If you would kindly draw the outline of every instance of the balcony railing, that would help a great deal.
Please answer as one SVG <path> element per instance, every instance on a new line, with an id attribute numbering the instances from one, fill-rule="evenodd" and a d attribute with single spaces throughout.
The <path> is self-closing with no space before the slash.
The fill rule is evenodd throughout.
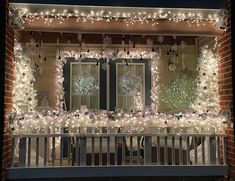
<path id="1" fill-rule="evenodd" d="M 11 166 L 9 169 L 9 179 L 29 178 L 76 177 L 87 177 L 100 176 L 104 177 L 119 176 L 196 176 L 200 171 L 200 175 L 211 176 L 222 176 L 227 174 L 228 170 L 226 152 L 226 134 L 190 133 L 166 133 L 162 132 L 140 133 L 114 133 L 108 131 L 105 133 L 87 133 L 66 133 L 54 134 L 50 133 L 46 134 L 30 134 L 12 135 L 12 157 Z"/>

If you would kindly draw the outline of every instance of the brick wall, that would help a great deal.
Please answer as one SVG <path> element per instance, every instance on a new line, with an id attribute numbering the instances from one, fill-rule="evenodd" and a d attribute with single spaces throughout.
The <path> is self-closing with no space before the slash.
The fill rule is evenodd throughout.
<path id="1" fill-rule="evenodd" d="M 6 20 L 5 25 L 6 23 L 5 32 L 6 30 L 5 37 L 5 75 L 4 80 L 5 84 L 4 89 L 4 113 L 7 113 L 12 107 L 12 98 L 13 78 L 13 74 L 14 66 L 13 68 L 14 54 L 14 32 L 11 27 L 7 24 L 8 16 L 7 18 L 8 12 L 8 1 L 6 1 L 6 6 L 5 10 L 6 16 Z M 10 165 L 11 155 L 11 149 L 10 134 L 9 136 L 10 130 L 8 125 L 8 121 L 6 117 L 7 116 L 4 116 L 3 125 L 4 125 L 3 134 L 2 156 L 2 180 L 4 180 L 7 174 L 5 168 Z"/>
<path id="2" fill-rule="evenodd" d="M 228 28 L 224 34 L 219 39 L 219 47 L 218 52 L 221 58 L 219 63 L 220 75 L 219 83 L 220 97 L 220 105 L 223 110 L 228 110 L 228 109 L 232 110 L 232 116 L 233 114 L 233 94 L 232 73 L 232 65 L 231 34 L 231 0 L 227 0 L 227 7 L 229 16 L 227 24 Z M 230 177 L 233 178 L 235 177 L 235 154 L 234 133 L 234 129 L 232 128 L 228 128 L 227 131 L 228 136 L 227 145 L 227 152 L 228 162 L 230 169 Z M 235 117 L 231 116 L 231 122 L 234 122 L 234 118 Z"/>

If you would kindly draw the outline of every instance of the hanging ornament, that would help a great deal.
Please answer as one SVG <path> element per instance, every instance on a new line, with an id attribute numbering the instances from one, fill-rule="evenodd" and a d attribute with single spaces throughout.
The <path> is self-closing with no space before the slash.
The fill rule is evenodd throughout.
<path id="1" fill-rule="evenodd" d="M 190 71 L 187 67 L 181 71 L 182 75 L 182 78 L 193 78 L 194 77 L 194 73 L 191 69 Z"/>
<path id="2" fill-rule="evenodd" d="M 111 43 L 112 45 L 112 38 L 107 35 L 103 37 L 103 44 L 106 46 L 110 45 Z"/>
<path id="3" fill-rule="evenodd" d="M 149 38 L 146 40 L 146 42 L 147 46 L 152 47 L 153 45 L 153 40 Z"/>
<path id="4" fill-rule="evenodd" d="M 172 52 L 176 52 L 177 50 L 177 44 L 176 43 L 171 46 L 171 50 Z"/>
<path id="5" fill-rule="evenodd" d="M 35 42 L 34 38 L 30 38 L 30 43 L 35 43 Z"/>
<path id="6" fill-rule="evenodd" d="M 168 68 L 170 71 L 175 71 L 176 69 L 176 65 L 173 63 L 169 63 Z"/>
<path id="7" fill-rule="evenodd" d="M 129 47 L 133 47 L 134 45 L 133 41 L 131 40 L 129 40 L 128 45 L 129 43 Z"/>
<path id="8" fill-rule="evenodd" d="M 82 34 L 78 33 L 77 36 L 77 37 L 80 43 L 82 40 Z"/>
<path id="9" fill-rule="evenodd" d="M 181 47 L 183 51 L 186 44 L 182 39 L 181 43 Z"/>
<path id="10" fill-rule="evenodd" d="M 103 69 L 101 70 L 106 70 L 106 63 L 102 63 L 101 68 Z"/>
<path id="11" fill-rule="evenodd" d="M 172 58 L 171 58 L 170 62 L 169 60 L 168 69 L 171 71 L 175 71 L 176 69 L 176 58 L 174 57 Z"/>
<path id="12" fill-rule="evenodd" d="M 157 37 L 157 41 L 160 43 L 164 42 L 164 37 L 160 35 L 160 36 Z"/>
<path id="13" fill-rule="evenodd" d="M 75 80 L 74 80 L 77 92 L 82 95 L 87 95 L 91 94 L 95 91 L 98 90 L 97 80 L 96 80 L 94 76 L 88 75 L 80 75 L 76 77 Z"/>

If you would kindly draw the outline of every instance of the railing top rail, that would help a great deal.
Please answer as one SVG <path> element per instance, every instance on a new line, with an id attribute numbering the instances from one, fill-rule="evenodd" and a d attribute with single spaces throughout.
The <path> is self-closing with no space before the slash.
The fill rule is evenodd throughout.
<path id="1" fill-rule="evenodd" d="M 52 134 L 48 133 L 50 134 L 14 134 L 10 136 L 13 138 L 32 137 L 88 137 L 86 138 L 93 137 L 126 137 L 130 136 L 134 137 L 141 136 L 152 136 L 169 137 L 173 137 L 171 136 L 177 137 L 181 137 L 179 136 L 186 137 L 195 137 L 193 136 L 200 137 L 219 137 L 217 136 L 223 137 L 227 137 L 227 135 L 223 133 L 68 133 Z"/>

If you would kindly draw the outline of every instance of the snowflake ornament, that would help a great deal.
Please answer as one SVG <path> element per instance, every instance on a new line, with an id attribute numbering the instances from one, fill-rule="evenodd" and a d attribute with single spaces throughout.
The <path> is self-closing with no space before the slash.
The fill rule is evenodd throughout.
<path id="1" fill-rule="evenodd" d="M 151 47 L 153 46 L 153 40 L 149 38 L 149 40 L 148 38 L 146 42 L 148 42 L 146 44 Z"/>
<path id="2" fill-rule="evenodd" d="M 112 38 L 107 35 L 108 36 L 103 37 L 103 44 L 107 46 L 108 45 L 112 43 Z"/>
<path id="3" fill-rule="evenodd" d="M 158 42 L 160 43 L 164 42 L 164 37 L 162 36 L 158 36 L 157 39 Z"/>
<path id="4" fill-rule="evenodd" d="M 177 51 L 177 44 L 175 44 L 171 46 L 171 50 L 175 52 Z"/>

